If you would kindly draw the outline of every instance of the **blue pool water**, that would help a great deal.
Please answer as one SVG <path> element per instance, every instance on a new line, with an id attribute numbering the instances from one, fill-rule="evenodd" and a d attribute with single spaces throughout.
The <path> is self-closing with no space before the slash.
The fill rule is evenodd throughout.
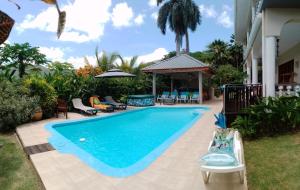
<path id="1" fill-rule="evenodd" d="M 207 109 L 203 107 L 163 108 L 152 107 L 139 110 L 131 111 L 105 117 L 99 117 L 77 121 L 50 124 L 45 127 L 54 135 L 48 140 L 57 150 L 77 155 L 83 161 L 98 171 L 107 175 L 118 177 L 123 177 L 132 175 L 144 169 L 152 162 L 192 125 L 202 114 Z"/>

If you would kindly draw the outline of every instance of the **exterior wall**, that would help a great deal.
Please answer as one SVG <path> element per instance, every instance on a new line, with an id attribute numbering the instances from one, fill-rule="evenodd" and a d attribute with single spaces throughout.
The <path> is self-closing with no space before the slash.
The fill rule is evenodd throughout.
<path id="1" fill-rule="evenodd" d="M 291 60 L 294 60 L 294 71 L 297 75 L 294 76 L 294 80 L 296 83 L 300 83 L 300 43 L 298 43 L 298 44 L 284 53 L 279 57 L 277 61 L 279 66 L 280 65 L 283 64 Z M 278 73 L 276 76 L 276 83 L 278 83 Z"/>
<path id="2" fill-rule="evenodd" d="M 265 28 L 264 32 L 264 36 L 280 36 L 280 35 L 283 25 L 289 22 L 296 21 L 300 21 L 300 9 L 296 9 L 278 8 L 268 8 L 264 10 Z"/>

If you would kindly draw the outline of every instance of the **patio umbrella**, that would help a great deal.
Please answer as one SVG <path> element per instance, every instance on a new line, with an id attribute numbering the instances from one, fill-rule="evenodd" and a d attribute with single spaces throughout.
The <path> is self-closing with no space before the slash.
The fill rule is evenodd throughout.
<path id="1" fill-rule="evenodd" d="M 109 70 L 106 72 L 96 76 L 94 77 L 99 78 L 111 78 L 126 77 L 133 77 L 137 76 L 135 75 L 121 71 L 120 69 L 112 69 L 110 70 Z"/>
<path id="2" fill-rule="evenodd" d="M 10 17 L 6 14 L 0 10 L 0 44 L 4 43 L 8 37 L 10 33 L 15 21 Z"/>

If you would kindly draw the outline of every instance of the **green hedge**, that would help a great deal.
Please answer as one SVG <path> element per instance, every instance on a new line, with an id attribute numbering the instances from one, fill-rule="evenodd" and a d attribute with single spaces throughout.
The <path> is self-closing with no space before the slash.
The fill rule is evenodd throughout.
<path id="1" fill-rule="evenodd" d="M 16 126 L 26 122 L 30 120 L 32 115 L 34 111 L 38 106 L 39 97 L 35 96 L 31 97 L 28 95 L 29 91 L 22 86 L 16 83 L 12 83 L 6 80 L 2 80 L 0 83 L 0 131 L 10 131 L 14 130 Z"/>

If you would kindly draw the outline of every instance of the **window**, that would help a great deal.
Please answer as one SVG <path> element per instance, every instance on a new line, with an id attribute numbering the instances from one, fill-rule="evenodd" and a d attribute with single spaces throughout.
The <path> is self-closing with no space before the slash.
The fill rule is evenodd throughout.
<path id="1" fill-rule="evenodd" d="M 278 78 L 278 82 L 281 83 L 293 83 L 294 81 L 294 60 L 292 60 L 279 66 Z"/>

